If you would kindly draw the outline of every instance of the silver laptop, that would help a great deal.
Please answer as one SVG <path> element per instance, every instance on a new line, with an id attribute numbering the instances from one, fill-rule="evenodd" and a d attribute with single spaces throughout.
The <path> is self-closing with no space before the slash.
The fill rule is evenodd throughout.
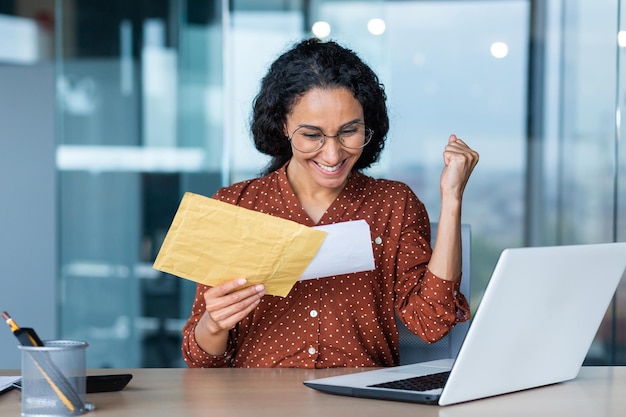
<path id="1" fill-rule="evenodd" d="M 620 280 L 626 275 L 626 242 L 617 243 L 505 249 L 500 256 L 456 359 L 434 361 L 354 373 L 338 376 L 305 381 L 306 386 L 328 393 L 351 396 L 443 405 L 448 405 L 551 384 L 573 379 L 577 376 Z"/>

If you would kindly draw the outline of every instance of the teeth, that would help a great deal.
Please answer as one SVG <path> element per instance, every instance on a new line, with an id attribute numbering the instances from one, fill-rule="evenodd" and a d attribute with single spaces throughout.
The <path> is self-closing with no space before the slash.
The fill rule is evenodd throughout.
<path id="1" fill-rule="evenodd" d="M 316 164 L 321 168 L 321 169 L 327 172 L 332 172 L 336 171 L 341 167 L 342 163 L 342 162 L 332 167 L 330 166 L 323 165 L 319 163 Z"/>

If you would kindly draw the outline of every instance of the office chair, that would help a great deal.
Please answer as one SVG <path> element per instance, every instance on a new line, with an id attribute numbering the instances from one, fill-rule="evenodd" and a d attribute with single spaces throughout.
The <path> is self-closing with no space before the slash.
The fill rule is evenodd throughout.
<path id="1" fill-rule="evenodd" d="M 403 323 L 397 318 L 400 343 L 400 365 L 439 359 L 452 358 L 456 358 L 458 352 L 469 327 L 469 321 L 456 324 L 454 328 L 441 340 L 433 344 L 429 344 L 425 342 L 418 336 L 409 331 Z M 470 225 L 466 224 L 462 224 L 462 272 L 461 291 L 466 297 L 469 303 L 470 297 Z M 431 243 L 435 241 L 438 223 L 431 223 Z"/>

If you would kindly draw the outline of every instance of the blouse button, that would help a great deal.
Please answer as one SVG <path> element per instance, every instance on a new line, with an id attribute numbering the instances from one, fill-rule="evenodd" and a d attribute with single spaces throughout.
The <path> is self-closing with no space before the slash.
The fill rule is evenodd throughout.
<path id="1" fill-rule="evenodd" d="M 382 238 L 380 237 L 376 237 L 375 239 L 375 243 L 380 245 L 382 242 Z"/>
<path id="2" fill-rule="evenodd" d="M 318 311 L 316 310 L 311 310 L 309 314 L 310 314 L 310 317 L 314 318 L 318 316 Z"/>
<path id="3" fill-rule="evenodd" d="M 316 353 L 316 349 L 313 347 L 309 347 L 308 352 L 308 353 L 312 355 Z"/>

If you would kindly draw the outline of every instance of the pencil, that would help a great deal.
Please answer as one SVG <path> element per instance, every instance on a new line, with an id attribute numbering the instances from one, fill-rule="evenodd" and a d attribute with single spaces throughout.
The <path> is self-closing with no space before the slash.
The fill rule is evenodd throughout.
<path id="1" fill-rule="evenodd" d="M 6 311 L 3 311 L 2 313 L 2 317 L 11 328 L 12 331 L 14 332 L 20 329 L 18 325 L 15 322 L 9 315 Z"/>

